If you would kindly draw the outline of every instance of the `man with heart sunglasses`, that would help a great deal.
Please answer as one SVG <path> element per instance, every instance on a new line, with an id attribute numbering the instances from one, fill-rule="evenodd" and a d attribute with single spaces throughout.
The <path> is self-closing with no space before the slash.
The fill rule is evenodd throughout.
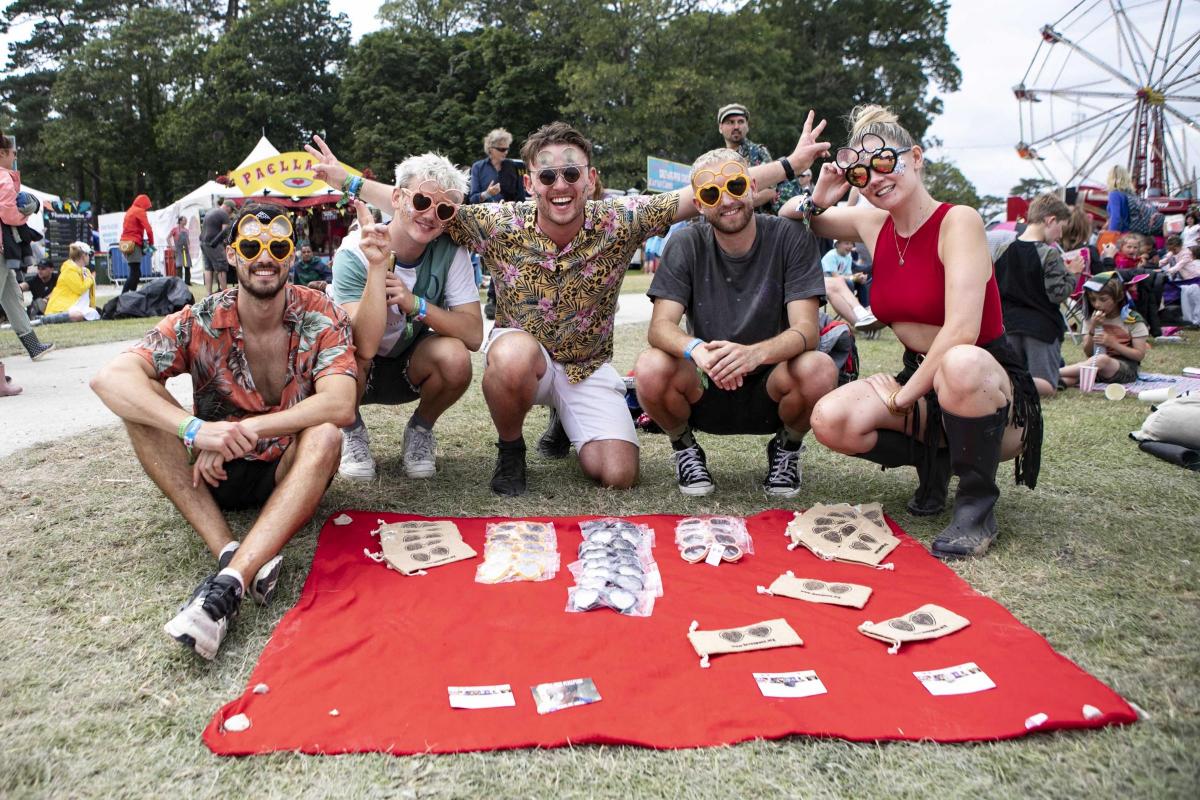
<path id="1" fill-rule="evenodd" d="M 281 550 L 300 527 L 310 520 L 337 468 L 342 436 L 338 427 L 353 421 L 356 371 L 349 317 L 322 293 L 287 282 L 295 256 L 293 224 L 284 208 L 265 204 L 248 204 L 239 211 L 231 226 L 226 257 L 236 268 L 239 285 L 166 317 L 138 343 L 103 367 L 91 381 L 92 390 L 123 420 L 141 466 L 202 539 L 216 559 L 216 571 L 206 578 L 166 625 L 167 634 L 206 659 L 213 659 L 247 592 L 262 606 L 273 596 L 282 564 Z M 194 408 L 189 414 L 163 386 L 169 377 L 191 374 Z M 234 539 L 223 511 L 262 508 L 240 543 Z M 379 261 L 387 254 L 376 242 L 367 247 Z"/>
<path id="2" fill-rule="evenodd" d="M 447 225 L 447 232 L 460 244 L 478 251 L 497 285 L 496 324 L 485 347 L 484 395 L 498 432 L 498 458 L 490 487 L 501 495 L 522 495 L 527 489 L 523 421 L 535 403 L 554 409 L 578 454 L 583 473 L 606 488 L 629 488 L 638 477 L 638 442 L 625 401 L 623 381 L 611 365 L 614 318 L 622 280 L 634 253 L 648 237 L 662 233 L 674 222 L 697 215 L 691 187 L 654 196 L 625 196 L 599 201 L 589 200 L 597 178 L 591 142 L 566 123 L 554 122 L 530 134 L 521 152 L 528 170 L 525 180 L 532 202 L 465 205 Z M 750 178 L 772 185 L 809 166 L 830 144 L 816 140 L 826 124 L 809 113 L 796 148 L 789 157 L 750 169 Z M 316 177 L 338 187 L 348 178 L 331 150 L 319 137 L 313 137 Z M 387 201 L 389 188 L 372 180 L 351 187 L 376 206 Z"/>
<path id="3" fill-rule="evenodd" d="M 813 404 L 837 385 L 837 369 L 830 357 L 818 351 L 820 330 L 817 314 L 824 288 L 815 239 L 803 224 L 754 211 L 755 183 L 749 176 L 749 163 L 734 150 L 718 148 L 703 155 L 692 165 L 691 186 L 707 225 L 686 226 L 670 237 L 648 294 L 655 301 L 648 337 L 650 347 L 639 356 L 636 367 L 638 398 L 643 409 L 670 436 L 678 487 L 684 495 L 706 495 L 715 489 L 704 452 L 693 435 L 693 429 L 715 434 L 774 434 L 767 447 L 767 472 L 762 486 L 771 495 L 789 497 L 799 493 L 801 479 L 800 456 Z M 687 333 L 678 325 L 686 313 Z"/>
<path id="4" fill-rule="evenodd" d="M 428 153 L 408 158 L 395 168 L 395 183 L 389 199 L 392 217 L 387 225 L 376 225 L 362 202 L 357 203 L 360 228 L 344 238 L 333 259 L 333 297 L 351 317 L 358 360 L 360 406 L 418 403 L 405 428 L 402 447 L 405 476 L 414 479 L 431 478 L 436 471 L 434 424 L 465 392 L 472 378 L 471 354 L 482 344 L 483 329 L 479 298 L 470 254 L 445 234 L 446 226 L 458 215 L 467 185 L 465 176 L 444 156 Z M 376 465 L 361 414 L 344 432 L 340 475 L 353 480 L 373 480 L 376 476 Z M 387 263 L 372 265 L 361 248 L 363 231 L 378 231 L 386 240 L 390 254 Z"/>

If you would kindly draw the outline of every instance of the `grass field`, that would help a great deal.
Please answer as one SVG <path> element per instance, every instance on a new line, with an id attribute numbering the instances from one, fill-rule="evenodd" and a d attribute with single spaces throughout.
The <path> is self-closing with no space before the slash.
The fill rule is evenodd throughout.
<path id="1" fill-rule="evenodd" d="M 429 757 L 276 755 L 218 760 L 200 743 L 200 732 L 216 708 L 240 692 L 273 627 L 299 596 L 320 520 L 342 506 L 440 515 L 755 512 L 770 505 L 760 491 L 764 438 L 702 437 L 720 488 L 702 503 L 683 498 L 674 488 L 665 438 L 643 437 L 642 484 L 627 493 L 598 490 L 583 479 L 574 459 L 552 463 L 530 455 L 530 494 L 506 501 L 487 492 L 496 438 L 476 384 L 438 425 L 440 472 L 429 482 L 406 481 L 398 456 L 406 413 L 375 407 L 365 409 L 383 479 L 367 486 L 335 480 L 315 519 L 286 548 L 286 572 L 273 608 L 247 606 L 215 663 L 204 663 L 165 638 L 160 627 L 212 566 L 204 547 L 142 473 L 118 427 L 0 460 L 0 625 L 0 797 L 555 797 L 1195 797 L 1200 789 L 1200 482 L 1197 475 L 1140 453 L 1126 435 L 1140 425 L 1148 407 L 1069 392 L 1045 405 L 1046 439 L 1041 480 L 1036 491 L 1012 488 L 1010 468 L 1001 468 L 1000 541 L 987 558 L 954 566 L 974 587 L 997 600 L 1067 656 L 1145 710 L 1150 717 L 1132 726 L 974 745 L 860 744 L 805 738 L 667 753 L 614 746 Z M 946 520 L 910 518 L 903 505 L 915 482 L 910 470 L 888 471 L 831 453 L 809 439 L 803 491 L 788 507 L 835 500 L 879 500 L 906 530 L 927 545 Z M 888 335 L 860 345 L 865 372 L 897 368 L 900 346 Z M 1200 344 L 1155 348 L 1147 368 L 1168 372 L 1200 363 Z M 616 365 L 625 372 L 644 344 L 645 326 L 618 328 Z M 526 426 L 527 441 L 538 436 L 546 415 L 536 410 Z M 251 517 L 239 515 L 233 529 L 244 530 Z"/>

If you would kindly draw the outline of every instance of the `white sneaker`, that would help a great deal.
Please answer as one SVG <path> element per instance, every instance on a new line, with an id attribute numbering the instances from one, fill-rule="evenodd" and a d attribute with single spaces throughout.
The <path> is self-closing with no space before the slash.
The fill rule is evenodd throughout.
<path id="1" fill-rule="evenodd" d="M 854 326 L 856 330 L 867 332 L 877 330 L 883 326 L 876 317 L 870 310 L 864 308 L 861 312 L 858 312 L 858 318 Z"/>
<path id="2" fill-rule="evenodd" d="M 376 470 L 376 463 L 370 452 L 368 432 L 364 424 L 356 428 L 342 430 L 343 440 L 339 474 L 348 479 L 366 481 L 375 479 L 377 475 Z"/>
<path id="3" fill-rule="evenodd" d="M 406 476 L 412 479 L 419 479 L 432 477 L 436 471 L 436 441 L 432 430 L 426 430 L 416 426 L 410 421 L 405 430 L 403 440 L 403 462 Z"/>

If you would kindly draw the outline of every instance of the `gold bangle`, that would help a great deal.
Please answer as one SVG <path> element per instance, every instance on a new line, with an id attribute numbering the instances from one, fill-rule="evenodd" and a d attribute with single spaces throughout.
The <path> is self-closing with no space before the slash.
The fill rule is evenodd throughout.
<path id="1" fill-rule="evenodd" d="M 895 400 L 900 390 L 896 390 L 888 397 L 885 404 L 892 415 L 900 417 L 907 417 L 911 412 L 911 407 L 904 409 L 899 408 L 896 404 Z"/>

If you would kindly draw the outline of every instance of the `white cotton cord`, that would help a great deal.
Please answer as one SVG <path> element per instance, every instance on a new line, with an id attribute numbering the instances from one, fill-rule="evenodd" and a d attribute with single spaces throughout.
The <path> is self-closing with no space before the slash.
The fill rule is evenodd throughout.
<path id="1" fill-rule="evenodd" d="M 792 542 L 792 543 L 788 545 L 786 549 L 790 551 L 796 549 L 799 545 L 800 544 L 796 542 Z"/>
<path id="2" fill-rule="evenodd" d="M 705 654 L 707 655 L 702 656 L 700 660 L 700 664 L 701 668 L 705 668 L 706 669 L 710 667 L 709 659 L 709 655 Z"/>
<path id="3" fill-rule="evenodd" d="M 770 592 L 767 588 L 759 584 L 756 588 L 758 594 L 768 595 L 772 595 L 775 593 Z"/>
<path id="4" fill-rule="evenodd" d="M 795 576 L 793 570 L 789 570 L 785 572 L 785 575 L 790 578 L 794 578 Z"/>
<path id="5" fill-rule="evenodd" d="M 889 655 L 896 655 L 899 651 L 901 646 L 901 642 L 895 641 L 893 645 L 889 647 L 887 651 Z"/>
<path id="6" fill-rule="evenodd" d="M 384 563 L 385 558 L 382 552 L 374 553 L 364 547 L 363 554 L 376 563 Z"/>
<path id="7" fill-rule="evenodd" d="M 875 565 L 874 568 L 878 570 L 888 570 L 895 571 L 895 563 L 890 562 L 886 564 Z"/>

